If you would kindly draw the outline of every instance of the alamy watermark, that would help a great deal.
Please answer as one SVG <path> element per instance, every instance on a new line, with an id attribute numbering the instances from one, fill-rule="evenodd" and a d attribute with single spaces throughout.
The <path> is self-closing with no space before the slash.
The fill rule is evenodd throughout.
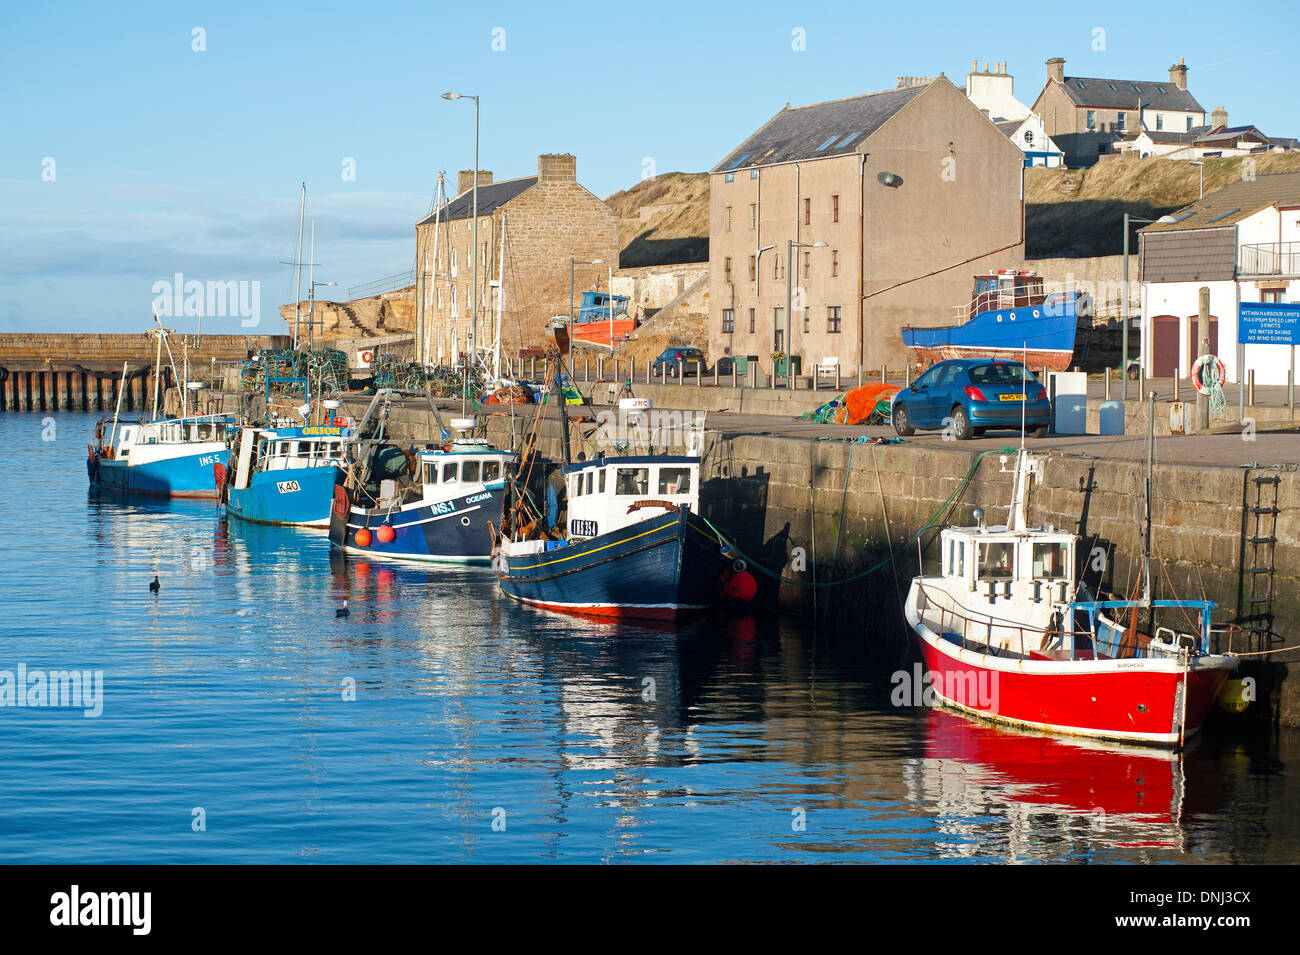
<path id="1" fill-rule="evenodd" d="M 25 663 L 19 663 L 15 671 L 0 670 L 0 707 L 67 708 L 81 708 L 85 718 L 97 718 L 103 713 L 103 670 L 53 670 L 29 669 Z"/>
<path id="2" fill-rule="evenodd" d="M 893 687 L 890 698 L 891 704 L 897 707 L 925 706 L 938 707 L 946 701 L 983 712 L 997 713 L 999 704 L 998 672 L 989 670 L 940 672 L 927 670 L 919 662 L 914 664 L 911 671 L 901 670 L 894 672 L 891 677 Z"/>
<path id="3" fill-rule="evenodd" d="M 260 324 L 260 282 L 256 280 L 201 281 L 185 279 L 183 273 L 176 272 L 171 282 L 160 280 L 153 283 L 153 308 L 158 317 L 240 317 L 242 327 L 254 327 Z"/>
<path id="4" fill-rule="evenodd" d="M 704 432 L 704 414 L 691 411 L 649 409 L 642 410 L 620 408 L 600 410 L 595 418 L 599 426 L 594 436 L 595 443 L 608 447 L 651 446 L 658 450 L 681 449 L 698 451 L 702 444 Z"/>

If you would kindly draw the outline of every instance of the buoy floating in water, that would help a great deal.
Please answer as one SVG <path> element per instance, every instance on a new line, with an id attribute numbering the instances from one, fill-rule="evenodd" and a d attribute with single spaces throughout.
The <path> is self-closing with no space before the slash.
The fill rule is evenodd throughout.
<path id="1" fill-rule="evenodd" d="M 357 546 L 362 547 L 369 547 L 372 541 L 372 535 L 370 530 L 366 528 L 361 528 L 355 532 L 354 540 Z"/>
<path id="2" fill-rule="evenodd" d="M 395 530 L 391 524 L 383 524 L 378 529 L 375 535 L 380 542 L 385 544 L 393 541 L 395 537 Z"/>

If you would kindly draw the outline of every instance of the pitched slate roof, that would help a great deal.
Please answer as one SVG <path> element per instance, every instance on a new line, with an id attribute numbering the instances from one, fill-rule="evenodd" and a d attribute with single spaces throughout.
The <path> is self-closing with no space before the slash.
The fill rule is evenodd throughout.
<path id="1" fill-rule="evenodd" d="M 1176 231 L 1210 227 L 1214 228 L 1228 226 L 1247 218 L 1260 210 L 1276 204 L 1287 205 L 1300 205 L 1300 171 L 1259 174 L 1254 181 L 1237 181 L 1172 214 L 1176 222 L 1151 224 L 1142 229 L 1142 233 Z"/>
<path id="2" fill-rule="evenodd" d="M 1142 131 L 1154 143 L 1188 144 L 1197 142 L 1204 138 L 1211 129 L 1208 125 L 1194 127 L 1190 130 L 1181 132 L 1166 130 L 1158 130 L 1147 128 Z"/>
<path id="3" fill-rule="evenodd" d="M 1158 82 L 1079 77 L 1065 77 L 1063 87 L 1073 103 L 1077 106 L 1090 108 L 1136 110 L 1140 101 L 1142 106 L 1147 108 L 1182 111 L 1205 112 L 1203 108 L 1187 90 L 1180 89 L 1174 82 Z"/>
<path id="4" fill-rule="evenodd" d="M 818 159 L 855 153 L 858 146 L 914 98 L 929 87 L 927 83 L 798 107 L 786 106 L 713 168 L 714 173 L 755 166 L 807 159 Z"/>
<path id="5" fill-rule="evenodd" d="M 488 215 L 537 183 L 537 177 L 533 176 L 487 184 L 478 187 L 478 212 L 480 216 Z M 434 222 L 436 214 L 443 220 L 471 219 L 473 208 L 473 190 L 471 189 L 444 204 L 440 213 L 431 212 L 415 224 L 420 225 Z"/>

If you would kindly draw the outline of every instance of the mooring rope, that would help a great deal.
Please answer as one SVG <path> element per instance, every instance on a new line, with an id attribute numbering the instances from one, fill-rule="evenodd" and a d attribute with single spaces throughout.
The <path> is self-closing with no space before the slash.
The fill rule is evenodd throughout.
<path id="1" fill-rule="evenodd" d="M 843 585 L 866 577 L 886 567 L 918 540 L 924 532 L 936 526 L 938 521 L 949 513 L 959 497 L 964 493 L 983 458 L 991 454 L 1017 453 L 1017 448 L 1009 447 L 981 452 L 953 491 L 943 502 L 927 522 L 899 548 L 883 560 L 865 570 L 851 576 L 837 580 L 817 582 L 786 577 L 761 565 L 737 546 L 710 521 L 701 515 L 701 519 L 713 532 L 721 544 L 744 560 L 747 566 L 755 569 L 761 573 L 780 582 L 819 589 Z"/>

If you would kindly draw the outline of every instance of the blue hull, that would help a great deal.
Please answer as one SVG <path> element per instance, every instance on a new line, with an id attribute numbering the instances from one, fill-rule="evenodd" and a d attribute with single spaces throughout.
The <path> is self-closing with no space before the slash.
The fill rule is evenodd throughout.
<path id="1" fill-rule="evenodd" d="M 984 311 L 961 325 L 932 328 L 906 328 L 901 331 L 904 344 L 917 350 L 921 358 L 928 363 L 947 359 L 980 357 L 1025 359 L 1030 367 L 1046 366 L 1054 370 L 1067 370 L 1074 350 L 1078 317 L 1077 308 L 1079 292 L 1053 292 L 1039 305 Z"/>
<path id="2" fill-rule="evenodd" d="M 333 547 L 365 555 L 419 561 L 486 565 L 490 563 L 494 537 L 488 523 L 499 524 L 502 511 L 503 484 L 495 484 L 474 493 L 440 502 L 407 506 L 399 510 L 365 509 L 353 503 L 346 488 L 340 486 L 335 490 L 330 519 L 330 540 Z M 389 543 L 379 540 L 380 529 L 386 525 L 393 527 L 394 537 Z M 357 536 L 362 529 L 370 532 L 368 543 L 358 543 Z"/>
<path id="3" fill-rule="evenodd" d="M 87 464 L 91 487 L 127 493 L 180 498 L 216 498 L 218 494 L 213 468 L 214 464 L 228 464 L 229 451 L 186 455 L 135 465 L 118 460 L 99 457 L 89 457 Z"/>
<path id="4" fill-rule="evenodd" d="M 325 527 L 329 524 L 334 487 L 343 481 L 345 471 L 332 465 L 255 473 L 246 489 L 229 488 L 226 512 L 232 517 L 258 523 L 282 525 L 300 525 Z"/>
<path id="5" fill-rule="evenodd" d="M 498 576 L 502 591 L 516 600 L 543 608 L 605 617 L 669 619 L 708 609 L 719 600 L 721 581 L 732 565 L 714 534 L 699 517 L 684 506 L 678 510 L 620 530 L 536 554 L 506 557 Z"/>

